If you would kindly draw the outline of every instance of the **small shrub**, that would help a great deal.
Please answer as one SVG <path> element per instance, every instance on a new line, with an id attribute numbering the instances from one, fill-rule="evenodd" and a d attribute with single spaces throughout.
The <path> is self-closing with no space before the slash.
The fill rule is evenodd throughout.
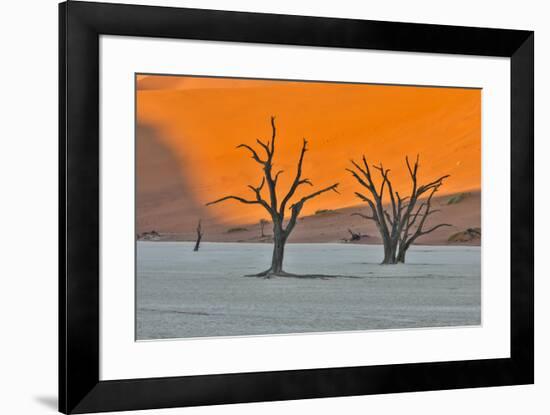
<path id="1" fill-rule="evenodd" d="M 460 193 L 458 194 L 453 196 L 447 200 L 447 205 L 455 204 L 459 203 L 465 199 L 468 195 L 469 197 L 469 193 Z"/>
<path id="2" fill-rule="evenodd" d="M 330 209 L 320 209 L 316 211 L 315 210 L 315 215 L 329 214 L 334 213 L 338 213 L 334 210 Z"/>
<path id="3" fill-rule="evenodd" d="M 479 239 L 481 238 L 481 228 L 469 228 L 464 231 L 461 231 L 453 234 L 449 236 L 448 241 L 451 242 L 466 242 Z"/>
<path id="4" fill-rule="evenodd" d="M 160 238 L 160 233 L 154 230 L 148 232 L 147 231 L 137 235 L 139 241 L 140 240 L 159 240 Z"/>

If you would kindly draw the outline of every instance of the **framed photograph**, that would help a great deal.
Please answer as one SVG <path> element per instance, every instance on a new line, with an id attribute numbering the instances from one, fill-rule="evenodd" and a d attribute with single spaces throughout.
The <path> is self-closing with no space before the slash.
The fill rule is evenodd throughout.
<path id="1" fill-rule="evenodd" d="M 64 414 L 528 384 L 534 381 L 533 188 L 534 32 L 524 31 L 69 1 L 60 5 L 60 270 L 59 409 Z"/>

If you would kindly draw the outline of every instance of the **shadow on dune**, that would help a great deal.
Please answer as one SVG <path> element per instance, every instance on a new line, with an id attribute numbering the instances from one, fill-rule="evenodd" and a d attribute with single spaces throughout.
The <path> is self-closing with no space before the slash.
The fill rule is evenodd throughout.
<path id="1" fill-rule="evenodd" d="M 195 200 L 193 193 L 182 174 L 181 161 L 175 157 L 173 151 L 161 141 L 159 132 L 154 127 L 142 124 L 136 124 L 136 231 L 140 233 L 154 230 L 160 232 L 177 232 L 194 230 L 198 218 L 208 218 L 209 214 L 200 203 Z"/>

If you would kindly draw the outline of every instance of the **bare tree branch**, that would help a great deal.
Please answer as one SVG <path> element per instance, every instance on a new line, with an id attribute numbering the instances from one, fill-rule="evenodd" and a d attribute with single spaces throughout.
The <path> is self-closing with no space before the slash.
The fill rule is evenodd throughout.
<path id="1" fill-rule="evenodd" d="M 443 180 L 451 176 L 449 175 L 445 175 L 425 185 L 423 185 L 418 188 L 417 195 L 419 196 L 431 189 L 437 188 L 442 185 Z"/>
<path id="2" fill-rule="evenodd" d="M 263 142 L 259 139 L 257 139 L 256 142 L 262 147 L 263 147 L 266 153 L 266 155 L 268 158 L 269 159 L 271 153 L 270 150 L 269 145 Z"/>
<path id="3" fill-rule="evenodd" d="M 287 203 L 288 203 L 294 194 L 299 185 L 305 183 L 301 181 L 302 168 L 304 156 L 307 150 L 307 141 L 304 137 L 299 159 L 297 165 L 297 169 L 295 177 L 293 182 L 287 194 L 284 198 L 281 204 L 279 212 L 284 215 Z"/>
<path id="4" fill-rule="evenodd" d="M 439 224 L 425 231 L 423 231 L 419 234 L 422 235 L 428 234 L 430 233 L 441 227 L 449 227 L 453 226 L 453 225 L 446 223 L 441 223 L 443 224 Z"/>
<path id="5" fill-rule="evenodd" d="M 261 184 L 257 187 L 251 186 L 253 185 L 248 185 L 249 188 L 254 192 L 256 196 L 256 200 L 270 213 L 271 213 L 271 208 L 267 202 L 263 199 L 261 195 L 261 191 L 265 183 L 265 177 L 263 177 L 262 180 Z"/>
<path id="6" fill-rule="evenodd" d="M 251 185 L 248 185 L 249 188 L 258 195 L 261 191 L 265 183 L 265 177 L 263 177 L 261 183 L 258 187 L 255 187 Z"/>
<path id="7" fill-rule="evenodd" d="M 290 206 L 290 209 L 294 209 L 299 206 L 301 208 L 306 201 L 311 199 L 321 194 L 329 191 L 333 191 L 337 193 L 339 193 L 337 190 L 339 183 L 335 183 L 335 184 L 315 192 L 303 197 L 297 202 Z"/>
<path id="8" fill-rule="evenodd" d="M 278 176 L 284 172 L 283 170 L 279 170 L 275 175 L 275 177 L 273 179 L 274 182 L 276 183 L 278 179 Z"/>
<path id="9" fill-rule="evenodd" d="M 368 220 L 375 220 L 374 216 L 371 216 L 363 214 L 356 212 L 357 213 L 353 213 L 349 216 L 358 216 Z"/>
<path id="10" fill-rule="evenodd" d="M 386 211 L 388 210 L 384 210 L 384 214 L 390 224 L 393 228 L 393 221 L 388 212 Z"/>
<path id="11" fill-rule="evenodd" d="M 275 142 L 276 134 L 275 117 L 273 116 L 271 116 L 272 137 L 271 142 L 271 152 L 272 157 L 275 151 Z"/>
<path id="12" fill-rule="evenodd" d="M 336 183 L 328 187 L 322 189 L 311 194 L 301 198 L 298 202 L 295 203 L 290 206 L 291 212 L 291 217 L 285 229 L 285 233 L 290 233 L 294 227 L 296 223 L 297 218 L 301 211 L 305 202 L 326 192 L 331 191 L 338 193 L 337 188 L 340 183 Z"/>
<path id="13" fill-rule="evenodd" d="M 370 185 L 365 182 L 356 172 L 350 169 L 345 169 L 352 174 L 352 175 L 361 185 L 370 190 Z M 352 163 L 354 163 L 353 161 L 352 159 Z"/>
<path id="14" fill-rule="evenodd" d="M 249 204 L 260 204 L 260 202 L 256 200 L 248 200 L 237 196 L 231 195 L 229 195 L 213 201 L 211 202 L 206 203 L 206 206 L 208 206 L 216 204 L 227 200 L 232 200 L 230 199 L 236 200 L 242 203 Z"/>
<path id="15" fill-rule="evenodd" d="M 254 149 L 248 145 L 244 144 L 241 144 L 236 147 L 237 148 L 244 148 L 248 150 L 252 153 L 252 158 L 256 161 L 261 164 L 265 164 L 266 162 L 260 158 Z"/>

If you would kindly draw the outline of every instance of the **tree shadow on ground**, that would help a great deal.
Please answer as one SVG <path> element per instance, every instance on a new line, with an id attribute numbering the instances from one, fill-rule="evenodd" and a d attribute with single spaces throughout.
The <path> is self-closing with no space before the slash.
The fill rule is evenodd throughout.
<path id="1" fill-rule="evenodd" d="M 244 275 L 244 277 L 267 279 L 276 278 L 285 278 L 308 279 L 319 279 L 324 280 L 341 278 L 348 279 L 359 279 L 363 278 L 358 276 L 340 275 L 318 274 L 298 274 L 288 273 L 284 273 L 276 274 L 263 274 L 265 273 Z"/>

